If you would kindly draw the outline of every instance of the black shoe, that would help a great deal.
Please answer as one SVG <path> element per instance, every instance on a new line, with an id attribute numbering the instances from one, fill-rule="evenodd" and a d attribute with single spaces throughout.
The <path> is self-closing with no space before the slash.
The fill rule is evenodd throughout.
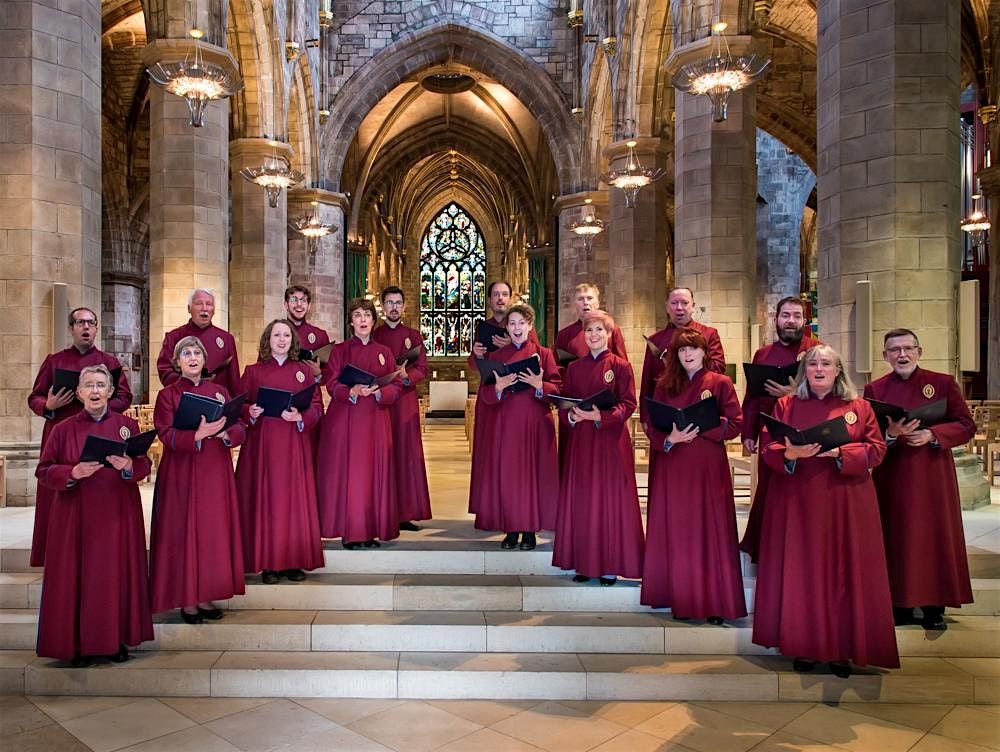
<path id="1" fill-rule="evenodd" d="M 709 616 L 706 620 L 708 624 L 715 626 L 721 626 L 725 623 L 723 617 L 717 616 Z"/>
<path id="2" fill-rule="evenodd" d="M 223 610 L 216 608 L 204 609 L 198 606 L 198 615 L 204 619 L 215 620 L 219 620 L 223 618 Z"/>
<path id="3" fill-rule="evenodd" d="M 303 581 L 306 577 L 305 572 L 301 569 L 289 569 L 285 570 L 282 570 L 281 575 L 285 577 L 290 581 L 297 582 Z"/>
<path id="4" fill-rule="evenodd" d="M 841 662 L 830 662 L 828 663 L 831 673 L 842 679 L 846 679 L 850 677 L 852 672 L 849 662 Z"/>
<path id="5" fill-rule="evenodd" d="M 589 582 L 591 578 L 583 575 L 578 574 L 573 577 L 573 582 L 580 583 Z"/>
<path id="6" fill-rule="evenodd" d="M 76 655 L 70 662 L 70 666 L 74 668 L 82 668 L 91 666 L 91 661 L 89 657 L 80 655 Z"/>
<path id="7" fill-rule="evenodd" d="M 943 631 L 947 630 L 947 625 L 944 620 L 944 607 L 936 606 L 921 606 L 923 617 L 919 623 L 926 631 Z"/>
<path id="8" fill-rule="evenodd" d="M 261 576 L 262 584 L 275 584 L 279 582 L 280 578 L 280 573 L 274 570 L 263 570 Z"/>
<path id="9" fill-rule="evenodd" d="M 363 544 L 365 548 L 380 548 L 380 544 L 376 539 L 372 539 L 367 541 Z"/>
<path id="10" fill-rule="evenodd" d="M 349 550 L 356 550 L 362 547 L 363 543 L 359 541 L 357 542 L 352 542 L 344 540 L 342 543 L 343 548 Z"/>
<path id="11" fill-rule="evenodd" d="M 115 663 L 124 663 L 130 658 L 127 648 L 124 644 L 120 644 L 118 652 L 116 654 L 109 656 L 109 660 Z"/>
<path id="12" fill-rule="evenodd" d="M 803 673 L 811 672 L 815 668 L 816 662 L 812 660 L 796 657 L 793 661 L 793 667 L 796 672 Z"/>
<path id="13" fill-rule="evenodd" d="M 423 528 L 417 525 L 411 521 L 399 522 L 399 529 L 402 531 L 410 531 L 414 532 L 419 531 Z"/>
<path id="14" fill-rule="evenodd" d="M 673 620 L 685 622 L 690 621 L 691 617 L 678 615 L 675 614 L 672 616 Z"/>
<path id="15" fill-rule="evenodd" d="M 500 545 L 502 549 L 511 550 L 517 547 L 518 543 L 519 533 L 515 532 L 507 533 Z"/>
<path id="16" fill-rule="evenodd" d="M 617 577 L 612 577 L 603 576 L 599 578 L 600 586 L 611 586 L 615 585 L 617 581 Z"/>
<path id="17" fill-rule="evenodd" d="M 899 607 L 893 607 L 894 626 L 903 626 L 917 623 L 914 618 L 913 608 Z"/>
<path id="18" fill-rule="evenodd" d="M 536 537 L 534 532 L 524 532 L 521 537 L 521 541 L 519 545 L 520 550 L 526 551 L 535 549 L 536 545 Z"/>
<path id="19" fill-rule="evenodd" d="M 187 624 L 192 625 L 201 624 L 203 621 L 203 617 L 199 608 L 199 613 L 189 614 L 181 608 L 180 613 L 182 620 Z"/>

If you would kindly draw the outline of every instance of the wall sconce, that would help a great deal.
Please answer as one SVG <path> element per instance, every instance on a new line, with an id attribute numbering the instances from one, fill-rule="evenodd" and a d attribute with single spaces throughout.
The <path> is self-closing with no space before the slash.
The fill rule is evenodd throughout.
<path id="1" fill-rule="evenodd" d="M 286 41 L 285 45 L 285 53 L 286 61 L 290 62 L 294 60 L 298 57 L 300 51 L 300 47 L 298 43 L 294 41 Z"/>

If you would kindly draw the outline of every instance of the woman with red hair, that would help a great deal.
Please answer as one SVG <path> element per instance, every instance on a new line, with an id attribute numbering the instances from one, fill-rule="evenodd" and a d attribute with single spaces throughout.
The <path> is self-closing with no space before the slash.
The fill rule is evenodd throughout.
<path id="1" fill-rule="evenodd" d="M 707 340 L 699 331 L 687 327 L 679 330 L 662 356 L 666 365 L 652 395 L 653 400 L 681 409 L 712 396 L 721 419 L 719 426 L 700 433 L 697 427 L 673 425 L 670 431 L 657 430 L 648 417 L 644 428 L 650 440 L 651 449 L 659 454 L 649 481 L 647 533 L 641 603 L 654 607 L 670 607 L 676 619 L 705 618 L 714 625 L 747 615 L 738 545 L 732 480 L 724 442 L 739 435 L 742 423 L 741 409 L 731 380 L 727 376 L 710 371 Z"/>

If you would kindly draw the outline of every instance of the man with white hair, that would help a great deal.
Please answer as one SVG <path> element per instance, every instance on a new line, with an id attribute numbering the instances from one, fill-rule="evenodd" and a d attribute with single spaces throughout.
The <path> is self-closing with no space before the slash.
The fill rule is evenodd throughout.
<path id="1" fill-rule="evenodd" d="M 206 377 L 225 387 L 230 395 L 241 394 L 240 368 L 235 340 L 229 332 L 212 324 L 215 308 L 215 295 L 211 290 L 199 288 L 193 290 L 189 298 L 188 311 L 191 317 L 187 323 L 167 333 L 164 338 L 157 362 L 157 370 L 162 384 L 166 386 L 177 380 L 180 376 L 173 366 L 172 360 L 176 343 L 186 336 L 196 336 L 203 344 L 206 350 Z"/>

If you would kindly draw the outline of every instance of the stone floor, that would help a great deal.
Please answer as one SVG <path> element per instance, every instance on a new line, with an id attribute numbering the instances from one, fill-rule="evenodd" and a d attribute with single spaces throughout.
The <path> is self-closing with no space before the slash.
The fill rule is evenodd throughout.
<path id="1" fill-rule="evenodd" d="M 11 751 L 130 750 L 212 752 L 216 750 L 397 750 L 404 752 L 439 750 L 489 752 L 493 750 L 718 752 L 820 750 L 946 752 L 1000 750 L 1000 705 L 755 702 L 655 702 L 333 699 L 178 697 L 0 696 L 0 750 Z M 486 546 L 490 536 L 473 531 L 465 510 L 468 472 L 468 448 L 459 426 L 434 426 L 426 434 L 427 460 L 436 522 L 399 545 L 411 550 L 461 538 L 472 547 Z M 1000 553 L 1000 488 L 994 488 L 991 508 L 963 514 L 970 553 Z M 0 548 L 4 552 L 21 550 L 30 543 L 31 509 L 0 509 Z M 1000 658 L 963 658 L 968 662 L 982 663 L 990 673 L 1000 673 Z M 739 525 L 745 525 L 746 506 L 738 505 Z M 142 487 L 148 516 L 151 486 Z M 996 641 L 997 631 L 983 633 L 983 638 Z"/>

